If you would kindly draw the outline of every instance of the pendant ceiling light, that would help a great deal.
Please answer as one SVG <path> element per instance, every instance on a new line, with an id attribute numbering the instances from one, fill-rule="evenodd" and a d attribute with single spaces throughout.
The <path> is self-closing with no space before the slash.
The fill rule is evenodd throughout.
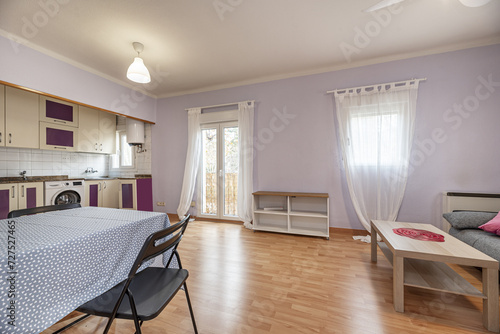
<path id="1" fill-rule="evenodd" d="M 139 57 L 140 53 L 144 50 L 144 45 L 138 42 L 133 42 L 134 50 L 139 54 L 134 59 L 133 63 L 129 67 L 127 71 L 127 78 L 132 81 L 139 83 L 149 83 L 151 80 L 150 74 L 148 70 L 144 64 L 143 59 Z"/>
<path id="2" fill-rule="evenodd" d="M 462 4 L 468 7 L 479 7 L 484 5 L 491 1 L 489 0 L 459 0 Z"/>

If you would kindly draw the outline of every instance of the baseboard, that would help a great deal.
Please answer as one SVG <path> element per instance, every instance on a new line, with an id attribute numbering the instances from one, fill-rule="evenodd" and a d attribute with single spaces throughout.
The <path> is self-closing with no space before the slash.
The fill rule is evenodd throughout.
<path id="1" fill-rule="evenodd" d="M 191 216 L 194 220 L 199 221 L 219 222 L 224 223 L 230 223 L 243 224 L 243 222 L 241 221 L 232 220 L 220 219 L 205 218 L 203 217 Z M 171 213 L 167 213 L 168 216 L 170 221 L 173 222 L 178 222 L 179 220 L 178 215 L 176 214 Z"/>
<path id="2" fill-rule="evenodd" d="M 354 236 L 364 236 L 369 235 L 369 232 L 365 230 L 353 229 L 333 227 L 329 227 L 330 234 L 340 234 Z M 214 219 L 192 216 L 195 220 L 200 221 L 205 221 L 225 223 L 229 223 L 242 224 L 241 221 L 230 220 Z M 177 214 L 167 213 L 169 218 L 170 222 L 178 222 L 179 220 Z"/>
<path id="3" fill-rule="evenodd" d="M 331 236 L 333 234 L 339 234 L 355 236 L 364 236 L 369 235 L 369 232 L 365 230 L 354 229 L 342 228 L 335 227 L 331 227 L 329 228 Z"/>

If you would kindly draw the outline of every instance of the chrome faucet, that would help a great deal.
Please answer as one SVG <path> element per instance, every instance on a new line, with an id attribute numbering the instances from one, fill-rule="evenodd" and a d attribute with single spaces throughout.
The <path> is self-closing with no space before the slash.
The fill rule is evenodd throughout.
<path id="1" fill-rule="evenodd" d="M 93 167 L 87 167 L 87 170 L 86 168 L 85 173 L 98 173 L 98 171 L 93 169 Z"/>
<path id="2" fill-rule="evenodd" d="M 23 178 L 23 180 L 27 180 L 26 171 L 22 171 L 21 173 L 20 171 L 20 174 Z"/>

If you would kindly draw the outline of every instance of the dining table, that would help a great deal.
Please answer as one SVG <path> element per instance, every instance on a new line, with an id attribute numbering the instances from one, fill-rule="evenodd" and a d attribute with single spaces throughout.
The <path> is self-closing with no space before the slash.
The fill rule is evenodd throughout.
<path id="1" fill-rule="evenodd" d="M 165 213 L 94 207 L 78 208 L 0 220 L 1 291 L 0 333 L 39 333 L 53 325 L 81 305 L 108 290 L 126 278 L 148 235 L 171 225 Z M 159 262 L 164 266 L 169 256 L 167 252 Z M 177 265 L 174 260 L 171 266 Z M 152 264 L 152 259 L 146 266 Z"/>

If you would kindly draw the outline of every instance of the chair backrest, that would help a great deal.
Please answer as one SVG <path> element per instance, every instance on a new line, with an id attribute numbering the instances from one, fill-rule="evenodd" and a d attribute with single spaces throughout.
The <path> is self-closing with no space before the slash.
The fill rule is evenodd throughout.
<path id="1" fill-rule="evenodd" d="M 71 203 L 69 204 L 65 204 L 46 206 L 30 208 L 26 209 L 14 210 L 8 213 L 8 218 L 13 218 L 22 216 L 35 214 L 53 211 L 66 210 L 68 209 L 79 208 L 81 207 L 80 203 Z"/>
<path id="2" fill-rule="evenodd" d="M 178 245 L 181 240 L 190 218 L 189 214 L 180 221 L 180 222 L 152 234 L 147 238 L 133 265 L 128 277 L 131 279 L 143 263 L 169 250 L 172 250 L 172 256 L 174 251 L 175 252 Z M 166 240 L 162 240 L 170 235 L 172 236 Z"/>

